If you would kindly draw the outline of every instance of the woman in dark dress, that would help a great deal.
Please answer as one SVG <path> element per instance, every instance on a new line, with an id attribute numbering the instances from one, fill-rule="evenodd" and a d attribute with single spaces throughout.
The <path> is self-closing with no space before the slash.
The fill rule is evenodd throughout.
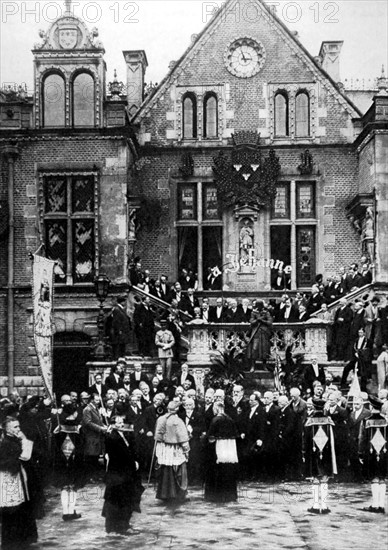
<path id="1" fill-rule="evenodd" d="M 134 511 L 141 513 L 140 506 L 141 496 L 144 490 L 139 473 L 139 465 L 136 459 L 134 432 L 124 427 L 124 417 L 117 416 L 112 418 L 112 423 L 106 434 L 105 449 L 108 456 L 106 476 L 106 485 L 102 515 L 105 519 L 105 528 L 107 533 L 128 534 L 129 522 Z"/>
<path id="2" fill-rule="evenodd" d="M 227 502 L 237 500 L 238 461 L 236 444 L 237 430 L 233 420 L 225 414 L 223 403 L 215 403 L 214 408 L 215 415 L 210 424 L 207 436 L 208 440 L 207 456 L 205 478 L 205 499 L 215 502 Z"/>
<path id="3" fill-rule="evenodd" d="M 0 507 L 2 519 L 2 529 L 1 546 L 2 550 L 18 550 L 27 548 L 31 544 L 36 542 L 38 537 L 36 523 L 33 511 L 33 504 L 30 496 L 34 489 L 29 483 L 23 464 L 30 460 L 32 452 L 33 443 L 27 439 L 20 429 L 19 421 L 12 417 L 7 417 L 3 423 L 4 434 L 1 439 L 0 444 Z"/>

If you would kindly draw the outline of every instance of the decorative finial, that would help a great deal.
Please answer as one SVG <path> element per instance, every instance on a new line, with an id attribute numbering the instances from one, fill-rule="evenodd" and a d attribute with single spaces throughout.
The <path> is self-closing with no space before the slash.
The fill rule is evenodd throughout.
<path id="1" fill-rule="evenodd" d="M 382 65 L 382 67 L 381 76 L 377 79 L 378 89 L 378 95 L 380 96 L 384 95 L 382 96 L 388 95 L 387 89 L 388 87 L 387 80 L 385 76 L 384 65 Z"/>
<path id="2" fill-rule="evenodd" d="M 114 80 L 116 83 L 117 79 L 117 71 L 118 70 L 114 69 Z"/>
<path id="3" fill-rule="evenodd" d="M 65 0 L 65 13 L 67 14 L 71 14 L 72 12 L 71 8 L 72 0 Z"/>

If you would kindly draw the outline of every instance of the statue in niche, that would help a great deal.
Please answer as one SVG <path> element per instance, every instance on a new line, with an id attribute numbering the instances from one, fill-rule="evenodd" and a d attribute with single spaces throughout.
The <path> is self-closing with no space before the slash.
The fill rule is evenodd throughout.
<path id="1" fill-rule="evenodd" d="M 240 254 L 240 258 L 244 260 L 249 258 L 249 250 L 254 249 L 254 231 L 251 223 L 247 218 L 240 230 L 239 237 Z"/>
<path id="2" fill-rule="evenodd" d="M 365 217 L 363 227 L 362 238 L 364 245 L 364 249 L 367 253 L 372 262 L 374 257 L 374 211 L 372 207 L 368 207 L 365 213 Z"/>

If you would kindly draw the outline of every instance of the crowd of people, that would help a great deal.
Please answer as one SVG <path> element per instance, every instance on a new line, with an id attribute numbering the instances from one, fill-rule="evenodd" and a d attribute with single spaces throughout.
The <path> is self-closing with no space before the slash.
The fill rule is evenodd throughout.
<path id="1" fill-rule="evenodd" d="M 152 479 L 156 484 L 156 498 L 175 503 L 185 499 L 190 484 L 203 484 L 205 500 L 225 503 L 238 499 L 238 482 L 264 482 L 312 480 L 313 501 L 308 510 L 312 513 L 328 513 L 328 480 L 354 481 L 371 480 L 372 504 L 364 510 L 383 514 L 385 505 L 385 478 L 387 474 L 388 390 L 382 388 L 377 396 L 361 393 L 348 400 L 315 360 L 306 368 L 305 384 L 283 393 L 251 390 L 247 396 L 242 385 L 225 383 L 223 388 L 199 388 L 186 363 L 170 379 L 166 378 L 162 366 L 158 365 L 150 381 L 139 363 L 128 373 L 125 358 L 120 358 L 104 381 L 101 373 L 95 374 L 93 384 L 79 395 L 75 391 L 62 396 L 58 407 L 47 398 L 31 396 L 22 404 L 15 392 L 0 402 L 3 429 L 0 444 L 0 462 L 2 525 L 2 547 L 9 550 L 22 543 L 26 546 L 37 539 L 36 519 L 44 516 L 44 491 L 47 478 L 59 489 L 64 522 L 80 519 L 76 509 L 78 489 L 94 480 L 101 480 L 104 471 L 105 489 L 102 512 L 107 533 L 131 534 L 130 519 L 134 511 L 139 512 L 144 481 Z"/>

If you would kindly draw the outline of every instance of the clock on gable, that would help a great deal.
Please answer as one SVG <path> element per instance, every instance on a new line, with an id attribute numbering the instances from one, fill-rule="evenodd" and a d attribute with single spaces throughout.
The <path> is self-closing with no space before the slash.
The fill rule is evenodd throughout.
<path id="1" fill-rule="evenodd" d="M 264 64 L 265 60 L 265 49 L 261 42 L 249 37 L 243 37 L 235 40 L 227 47 L 224 58 L 226 69 L 232 74 L 240 78 L 248 78 L 258 73 Z"/>

